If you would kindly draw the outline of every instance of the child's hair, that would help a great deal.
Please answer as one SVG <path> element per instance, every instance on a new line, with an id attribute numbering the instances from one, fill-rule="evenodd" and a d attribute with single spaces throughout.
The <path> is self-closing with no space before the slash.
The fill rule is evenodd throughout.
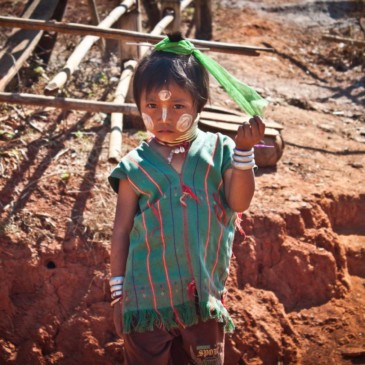
<path id="1" fill-rule="evenodd" d="M 191 95 L 197 108 L 197 112 L 201 112 L 209 97 L 209 75 L 203 66 L 197 61 L 193 55 L 181 55 L 169 52 L 158 51 L 154 50 L 151 54 L 143 58 L 140 62 L 135 72 L 133 82 L 133 90 L 134 98 L 138 108 L 140 109 L 140 105 L 141 95 L 143 91 L 148 93 L 172 82 L 187 90 Z M 173 37 L 169 37 L 171 41 Z"/>

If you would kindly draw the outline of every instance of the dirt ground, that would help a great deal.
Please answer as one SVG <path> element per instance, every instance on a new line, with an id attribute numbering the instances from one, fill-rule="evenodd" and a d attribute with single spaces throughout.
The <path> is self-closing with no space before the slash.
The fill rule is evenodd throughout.
<path id="1" fill-rule="evenodd" d="M 225 365 L 260 364 L 298 364 L 309 365 L 365 364 L 365 191 L 364 184 L 365 152 L 365 52 L 363 46 L 325 40 L 323 34 L 365 41 L 365 1 L 319 1 L 271 0 L 249 1 L 214 1 L 214 40 L 273 48 L 275 52 L 262 52 L 256 57 L 209 53 L 240 79 L 254 87 L 270 102 L 265 115 L 266 120 L 281 123 L 285 146 L 283 155 L 274 167 L 260 167 L 257 172 L 257 190 L 250 209 L 244 214 L 242 225 L 246 235 L 236 233 L 227 304 L 238 329 L 227 338 Z M 115 199 L 106 179 L 114 164 L 108 161 L 110 115 L 5 104 L 0 107 L 0 278 L 0 364 L 123 364 L 122 340 L 117 338 L 112 324 L 108 283 L 111 228 Z M 85 99 L 112 100 L 119 72 L 117 56 L 104 60 L 96 45 L 67 85 L 63 95 Z M 61 69 L 79 38 L 60 35 L 47 66 L 34 54 L 7 90 L 41 94 L 48 80 Z M 90 19 L 86 0 L 77 2 L 69 0 L 63 20 L 88 24 Z M 137 145 L 146 134 L 127 123 L 123 135 L 123 154 Z M 212 104 L 234 109 L 235 105 L 212 79 L 211 96 Z M 0 1 L 0 14 L 20 16 L 26 1 Z M 111 2 L 105 2 L 99 9 L 104 16 L 111 8 Z M 10 30 L 6 29 L 0 35 L 2 46 Z M 192 14 L 188 10 L 184 22 Z"/>

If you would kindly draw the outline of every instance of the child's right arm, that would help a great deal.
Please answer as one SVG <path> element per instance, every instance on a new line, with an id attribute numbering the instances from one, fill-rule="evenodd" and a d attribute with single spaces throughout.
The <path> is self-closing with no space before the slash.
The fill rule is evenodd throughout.
<path id="1" fill-rule="evenodd" d="M 129 248 L 129 237 L 133 224 L 138 205 L 138 198 L 127 179 L 119 180 L 119 186 L 117 203 L 111 242 L 111 276 L 125 276 L 126 266 Z M 114 321 L 117 333 L 120 337 L 122 330 L 121 311 L 121 301 L 120 301 L 114 305 Z"/>
<path id="2" fill-rule="evenodd" d="M 111 276 L 124 276 L 129 248 L 129 235 L 133 226 L 134 219 L 138 205 L 138 197 L 127 180 L 125 179 L 119 181 L 118 196 L 111 243 Z"/>

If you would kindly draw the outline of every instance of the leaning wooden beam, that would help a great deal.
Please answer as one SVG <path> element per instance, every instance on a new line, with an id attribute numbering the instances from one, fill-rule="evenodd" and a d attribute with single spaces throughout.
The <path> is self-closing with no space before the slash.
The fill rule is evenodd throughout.
<path id="1" fill-rule="evenodd" d="M 339 43 L 343 43 L 350 44 L 356 46 L 364 47 L 365 45 L 365 41 L 358 40 L 336 36 L 330 35 L 322 35 L 322 39 Z"/>
<path id="2" fill-rule="evenodd" d="M 0 52 L 0 91 L 4 91 L 6 87 L 17 73 L 27 59 L 32 53 L 43 35 L 43 31 L 37 29 L 32 31 L 19 30 L 12 33 L 10 37 L 9 37 L 5 46 Z M 59 0 L 34 0 L 29 6 L 23 15 L 24 19 L 29 17 L 33 18 L 46 20 L 51 18 L 57 6 Z"/>
<path id="3" fill-rule="evenodd" d="M 116 112 L 134 116 L 139 116 L 138 110 L 135 104 L 132 103 L 116 104 L 112 102 L 90 101 L 86 101 L 81 99 L 66 98 L 46 96 L 41 96 L 23 93 L 12 93 L 0 92 L 0 102 L 4 103 L 28 105 L 58 108 L 66 110 L 78 110 L 99 113 L 97 112 L 112 113 Z"/>
<path id="4" fill-rule="evenodd" d="M 94 0 L 88 0 L 88 2 L 91 14 L 92 22 L 93 25 L 97 25 L 100 23 L 100 19 L 99 14 L 97 10 L 96 1 Z M 98 40 L 99 45 L 102 51 L 103 53 L 105 49 L 105 40 L 102 38 Z"/>
<path id="5" fill-rule="evenodd" d="M 98 13 L 96 4 L 95 0 L 88 0 L 89 7 L 91 12 L 92 20 L 92 21 L 94 25 L 98 25 L 100 22 L 100 18 Z"/>
<path id="6" fill-rule="evenodd" d="M 53 77 L 53 78 L 46 86 L 44 92 L 47 95 L 56 95 L 60 89 L 62 89 L 68 79 L 74 72 L 77 68 L 92 46 L 99 38 L 98 36 L 91 36 L 89 35 L 84 38 L 75 49 L 68 59 L 63 69 Z M 126 0 L 112 11 L 102 22 L 98 24 L 97 28 L 108 28 L 112 26 L 125 12 L 135 4 L 135 0 Z"/>
<path id="7" fill-rule="evenodd" d="M 108 160 L 114 162 L 119 161 L 122 155 L 122 141 L 123 119 L 124 115 L 120 112 L 116 113 L 112 113 L 111 118 L 111 129 L 109 145 L 109 151 Z M 116 90 L 115 95 L 114 103 L 118 105 L 124 104 L 127 96 L 130 83 L 132 77 L 135 69 L 137 65 L 137 61 L 133 60 L 130 60 L 124 63 L 124 69 L 121 75 L 120 81 Z"/>
<path id="8" fill-rule="evenodd" d="M 110 39 L 115 39 L 134 42 L 158 42 L 165 37 L 162 36 L 154 35 L 145 33 L 132 31 L 113 29 L 104 29 L 94 26 L 71 23 L 54 22 L 50 21 L 26 20 L 19 18 L 0 16 L 0 26 L 9 27 L 18 27 L 26 29 L 40 29 L 78 35 L 93 35 Z M 273 48 L 249 46 L 237 44 L 209 41 L 207 41 L 192 39 L 187 39 L 199 47 L 208 48 L 210 51 L 242 55 L 258 56 L 258 51 L 271 52 L 275 52 Z"/>

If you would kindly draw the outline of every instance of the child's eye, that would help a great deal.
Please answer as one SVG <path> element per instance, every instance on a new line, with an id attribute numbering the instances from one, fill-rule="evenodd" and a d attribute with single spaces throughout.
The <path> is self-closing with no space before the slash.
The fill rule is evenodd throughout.
<path id="1" fill-rule="evenodd" d="M 147 108 L 152 109 L 158 108 L 156 107 L 158 106 L 154 103 L 148 103 L 147 106 Z"/>
<path id="2" fill-rule="evenodd" d="M 185 108 L 185 106 L 181 104 L 175 104 L 174 107 L 174 109 L 181 109 Z"/>

